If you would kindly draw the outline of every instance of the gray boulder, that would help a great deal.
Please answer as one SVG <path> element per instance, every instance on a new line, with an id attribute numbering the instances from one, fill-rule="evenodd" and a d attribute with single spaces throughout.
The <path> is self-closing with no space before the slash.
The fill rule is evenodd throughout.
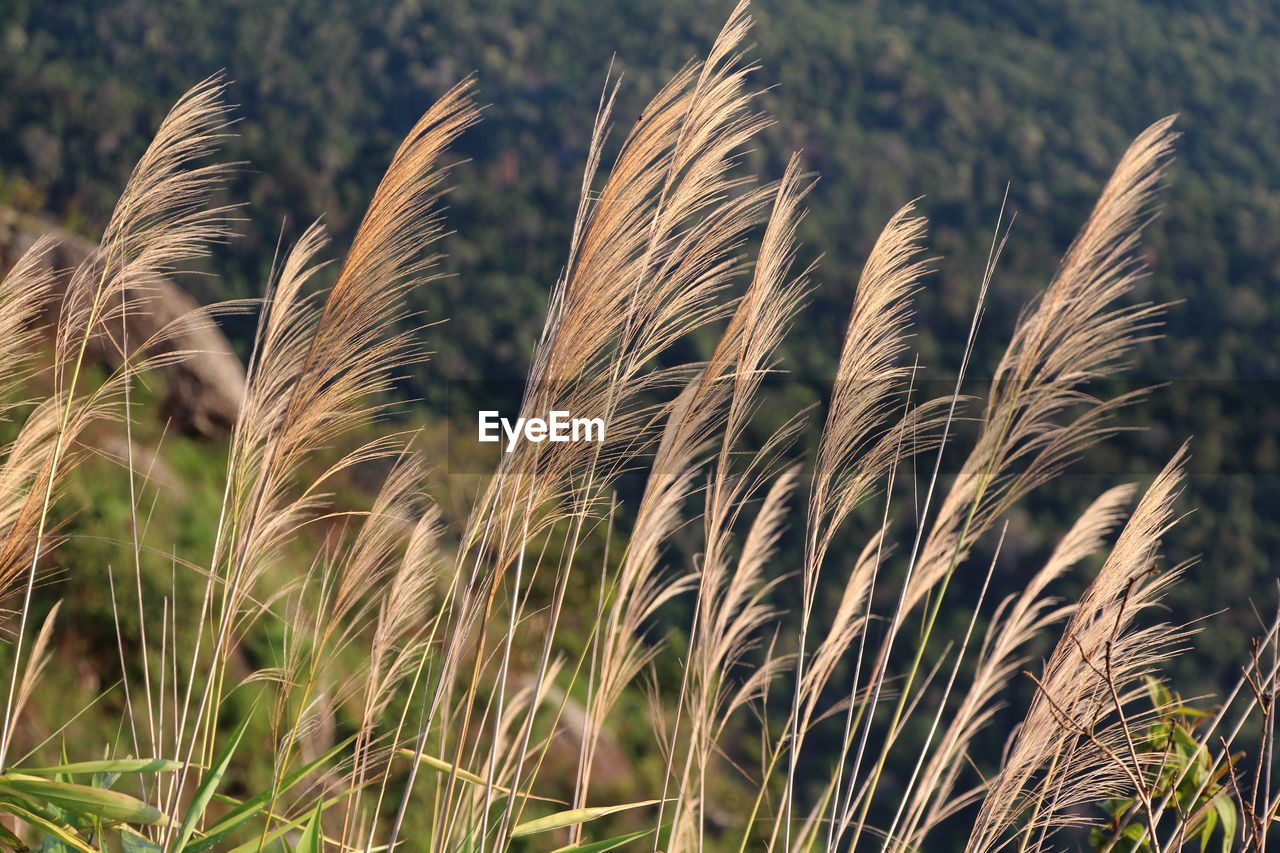
<path id="1" fill-rule="evenodd" d="M 132 290 L 128 295 L 132 307 L 127 316 L 128 339 L 132 345 L 146 340 L 173 323 L 181 324 L 152 352 L 188 352 L 192 355 L 162 369 L 165 386 L 161 415 L 186 434 L 209 438 L 227 434 L 238 416 L 245 384 L 244 368 L 221 331 L 195 300 L 172 281 L 160 277 Z M 48 222 L 0 206 L 0 277 L 8 271 L 23 253 L 43 235 L 52 235 L 58 242 L 45 258 L 50 268 L 56 272 L 59 285 L 65 288 L 72 270 L 96 256 L 98 245 Z M 102 336 L 92 344 L 93 356 L 113 367 L 121 360 L 118 344 Z M 62 301 L 55 296 L 50 309 L 56 313 Z"/>

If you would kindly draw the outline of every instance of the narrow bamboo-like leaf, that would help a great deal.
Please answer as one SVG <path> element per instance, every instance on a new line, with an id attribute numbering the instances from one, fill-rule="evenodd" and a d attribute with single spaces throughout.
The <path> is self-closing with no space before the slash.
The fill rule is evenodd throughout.
<path id="1" fill-rule="evenodd" d="M 125 853 L 158 853 L 164 849 L 158 844 L 132 831 L 125 829 L 120 834 L 122 846 Z"/>
<path id="2" fill-rule="evenodd" d="M 172 848 L 175 852 L 184 850 L 194 831 L 196 825 L 221 781 L 252 717 L 250 712 L 239 724 L 213 766 L 205 775 L 185 816 Z"/>
<path id="3" fill-rule="evenodd" d="M 443 760 L 424 753 L 419 755 L 412 749 L 402 748 L 398 751 L 403 755 L 413 758 L 416 754 L 421 763 L 429 768 L 445 774 L 454 773 L 458 779 L 475 784 L 484 785 L 484 779 L 478 775 L 463 768 L 454 765 Z"/>
<path id="4" fill-rule="evenodd" d="M 650 834 L 655 830 L 651 828 L 612 838 L 598 841 L 566 846 L 557 849 L 552 853 L 604 853 Z"/>
<path id="5" fill-rule="evenodd" d="M 295 853 L 324 853 L 324 843 L 321 806 L 318 802 L 309 821 L 295 849 Z"/>
<path id="6" fill-rule="evenodd" d="M 54 837 L 74 850 L 84 853 L 98 853 L 94 849 L 81 840 L 70 827 L 56 823 L 35 812 L 11 801 L 6 801 L 0 805 L 0 809 Z"/>
<path id="7" fill-rule="evenodd" d="M 519 824 L 512 830 L 511 837 L 521 837 L 576 825 L 618 812 L 656 804 L 659 800 L 646 800 L 627 804 L 566 810 Z"/>
<path id="8" fill-rule="evenodd" d="M 424 753 L 420 756 L 412 749 L 402 748 L 397 751 L 403 755 L 410 758 L 417 756 L 422 764 L 440 773 L 447 774 L 454 771 L 457 778 L 468 783 L 479 785 L 485 785 L 484 778 L 474 773 L 440 759 Z M 552 798 L 522 793 L 520 797 L 538 801 L 564 805 L 565 801 Z M 510 788 L 495 784 L 491 787 L 500 794 L 508 795 L 512 793 Z"/>
<path id="9" fill-rule="evenodd" d="M 0 776 L 0 792 L 10 793 L 47 803 L 62 809 L 88 816 L 98 817 L 111 822 L 126 822 L 150 825 L 168 825 L 170 819 L 157 808 L 125 793 L 72 783 L 47 780 L 39 777 L 8 773 Z"/>
<path id="10" fill-rule="evenodd" d="M 65 774 L 69 775 L 99 773 L 118 773 L 171 772 L 181 768 L 183 763 L 173 760 L 154 758 L 145 759 L 126 759 L 73 762 L 50 767 L 30 768 L 14 768 L 14 772 L 23 774 L 41 776 L 52 776 L 58 774 Z"/>

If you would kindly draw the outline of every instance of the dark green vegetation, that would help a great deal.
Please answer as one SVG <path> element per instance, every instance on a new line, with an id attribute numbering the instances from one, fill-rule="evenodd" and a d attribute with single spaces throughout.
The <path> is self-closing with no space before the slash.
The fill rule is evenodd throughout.
<path id="1" fill-rule="evenodd" d="M 1164 222 L 1152 232 L 1153 298 L 1188 300 L 1170 316 L 1170 343 L 1151 349 L 1151 374 L 1160 377 L 1280 377 L 1280 353 L 1268 344 L 1280 257 L 1280 207 L 1273 181 L 1280 168 L 1280 15 L 1270 3 L 1000 2 L 857 4 L 804 0 L 758 5 L 757 55 L 778 85 L 765 101 L 777 122 L 761 154 L 778 174 L 792 147 L 822 176 L 803 237 L 826 258 L 816 307 L 845 305 L 857 269 L 881 223 L 906 200 L 920 195 L 933 226 L 932 246 L 948 260 L 923 306 L 929 335 L 953 343 L 967 318 L 987 248 L 970 235 L 990 232 L 1007 182 L 1018 221 L 993 300 L 992 323 L 1003 326 L 1073 234 L 1119 150 L 1148 122 L 1176 111 L 1184 137 Z M 427 309 L 453 318 L 429 374 L 454 378 L 522 372 L 546 291 L 559 270 L 593 114 L 611 59 L 623 75 L 624 118 L 713 34 L 720 14 L 714 4 L 543 2 L 204 2 L 46 3 L 9 0 L 3 22 L 0 158 L 9 189 L 93 232 L 100 225 L 151 128 L 190 82 L 225 68 L 244 119 L 230 150 L 248 163 L 234 198 L 249 201 L 253 227 L 233 249 L 236 294 L 256 294 L 275 247 L 273 225 L 287 218 L 286 235 L 321 214 L 339 234 L 348 234 L 389 153 L 424 105 L 456 79 L 474 71 L 487 104 L 483 129 L 467 136 L 451 206 L 450 266 L 466 276 L 433 289 Z M 819 375 L 830 368 L 831 348 L 805 341 L 794 346 L 802 368 Z M 814 310 L 815 331 L 834 334 L 845 312 Z"/>

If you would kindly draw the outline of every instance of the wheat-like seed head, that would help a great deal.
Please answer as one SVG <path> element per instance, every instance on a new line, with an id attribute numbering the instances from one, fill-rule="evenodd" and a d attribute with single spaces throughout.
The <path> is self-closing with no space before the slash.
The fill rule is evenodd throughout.
<path id="1" fill-rule="evenodd" d="M 996 779 L 991 783 L 967 849 L 974 851 L 996 850 L 1016 820 L 1031 815 L 1028 833 L 1050 830 L 1072 823 L 1071 810 L 1077 804 L 1096 800 L 1100 793 L 1124 791 L 1127 769 L 1114 761 L 1131 722 L 1125 720 L 1125 708 L 1136 696 L 1134 685 L 1170 654 L 1179 633 L 1168 626 L 1136 627 L 1137 615 L 1154 604 L 1177 575 L 1176 571 L 1155 574 L 1159 542 L 1174 522 L 1173 504 L 1179 493 L 1187 452 L 1184 446 L 1154 481 L 1135 510 L 1095 580 L 1085 592 L 1038 681 L 1039 690 Z"/>

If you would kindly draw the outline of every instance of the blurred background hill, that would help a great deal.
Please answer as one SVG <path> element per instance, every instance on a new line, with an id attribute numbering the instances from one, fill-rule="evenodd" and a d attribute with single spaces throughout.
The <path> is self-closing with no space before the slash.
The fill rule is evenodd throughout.
<path id="1" fill-rule="evenodd" d="M 1256 623 L 1249 601 L 1274 602 L 1280 511 L 1277 384 L 1280 380 L 1280 7 L 1266 0 L 1108 0 L 957 0 L 948 3 L 815 0 L 759 0 L 754 9 L 763 106 L 777 119 L 747 166 L 775 178 L 793 149 L 821 176 L 801 236 L 811 257 L 822 256 L 817 289 L 784 350 L 784 366 L 815 387 L 833 367 L 861 261 L 888 216 L 913 197 L 931 221 L 930 245 L 942 259 L 918 301 L 918 342 L 932 379 L 954 374 L 1002 200 L 1016 217 L 983 323 L 975 373 L 989 373 L 1023 303 L 1044 286 L 1127 142 L 1155 119 L 1177 112 L 1182 136 L 1163 215 L 1149 231 L 1151 276 L 1142 298 L 1172 302 L 1165 337 L 1144 347 L 1134 375 L 1169 385 L 1130 420 L 1152 428 L 1114 443 L 1013 520 L 1003 572 L 1025 572 L 1017 556 L 1040 554 L 1088 499 L 1119 479 L 1148 477 L 1193 433 L 1196 458 L 1185 504 L 1197 510 L 1168 546 L 1172 559 L 1204 555 L 1171 600 L 1181 617 L 1232 606 L 1202 633 L 1195 677 L 1207 685 L 1224 677 Z M 419 306 L 430 320 L 449 319 L 429 332 L 435 358 L 414 370 L 403 392 L 426 401 L 425 420 L 445 398 L 444 385 L 521 377 L 569 241 L 587 143 L 607 73 L 623 76 L 618 121 L 625 124 L 670 74 L 708 45 L 729 6 L 680 0 L 128 0 L 4 0 L 0 8 L 0 205 L 51 217 L 75 232 L 94 238 L 155 126 L 181 91 L 210 74 L 225 70 L 242 120 L 227 147 L 245 165 L 229 190 L 229 200 L 248 202 L 242 233 L 209 266 L 218 276 L 186 276 L 182 283 L 203 302 L 260 294 L 278 246 L 322 216 L 344 246 L 395 145 L 424 108 L 461 76 L 476 74 L 486 119 L 463 138 L 448 210 L 447 277 L 421 289 Z M 232 318 L 225 329 L 243 354 L 249 321 Z"/>

